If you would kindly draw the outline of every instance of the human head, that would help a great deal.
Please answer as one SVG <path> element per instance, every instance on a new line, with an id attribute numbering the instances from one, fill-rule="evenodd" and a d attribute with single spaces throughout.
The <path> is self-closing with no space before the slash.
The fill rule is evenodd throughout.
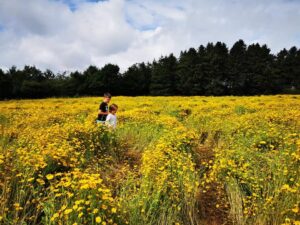
<path id="1" fill-rule="evenodd" d="M 109 107 L 109 112 L 112 113 L 116 113 L 118 109 L 118 106 L 115 104 L 111 104 Z"/>
<path id="2" fill-rule="evenodd" d="M 109 103 L 111 99 L 111 97 L 112 97 L 110 93 L 106 92 L 108 93 L 104 93 L 104 100 L 103 101 L 107 103 Z"/>

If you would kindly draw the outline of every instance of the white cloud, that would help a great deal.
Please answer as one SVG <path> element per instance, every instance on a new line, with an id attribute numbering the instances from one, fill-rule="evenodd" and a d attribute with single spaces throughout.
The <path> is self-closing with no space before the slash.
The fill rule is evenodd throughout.
<path id="1" fill-rule="evenodd" d="M 139 1 L 135 0 L 114 0 L 94 2 L 79 0 L 0 0 L 0 67 L 7 68 L 13 65 L 21 67 L 26 64 L 35 65 L 43 69 L 49 68 L 57 71 L 83 69 L 92 64 L 100 67 L 109 62 L 117 64 L 123 69 L 137 62 L 150 61 L 163 55 L 173 52 L 178 55 L 180 51 L 192 47 L 196 48 L 201 44 L 206 44 L 211 41 L 224 41 L 229 47 L 239 39 L 243 39 L 249 44 L 253 42 L 267 43 L 274 53 L 285 47 L 300 46 L 300 33 L 298 27 L 300 19 L 300 5 L 299 1 L 275 0 L 243 0 L 239 1 L 229 0 L 214 0 L 210 1 L 198 0 L 168 0 L 164 1 L 152 0 Z M 72 5 L 72 11 L 66 2 Z"/>

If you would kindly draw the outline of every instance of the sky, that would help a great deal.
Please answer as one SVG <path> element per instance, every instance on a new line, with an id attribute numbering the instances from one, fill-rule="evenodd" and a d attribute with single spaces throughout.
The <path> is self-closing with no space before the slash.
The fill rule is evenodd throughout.
<path id="1" fill-rule="evenodd" d="M 33 65 L 43 70 L 50 69 L 56 72 L 82 70 L 86 69 L 90 65 L 94 65 L 100 68 L 106 64 L 111 63 L 119 65 L 122 72 L 135 63 L 152 61 L 162 56 L 172 53 L 178 56 L 181 50 L 186 50 L 191 47 L 197 48 L 210 42 L 225 42 L 229 49 L 238 39 L 243 39 L 248 45 L 254 43 L 267 44 L 274 54 L 284 48 L 288 49 L 293 46 L 300 47 L 300 0 L 159 0 L 36 0 L 0 0 L 0 68 L 6 69 L 14 65 L 21 69 L 25 65 Z"/>

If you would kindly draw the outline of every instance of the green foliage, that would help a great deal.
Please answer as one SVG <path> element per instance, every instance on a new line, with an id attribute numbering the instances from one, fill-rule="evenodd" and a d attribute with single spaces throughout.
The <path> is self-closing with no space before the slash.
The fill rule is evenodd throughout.
<path id="1" fill-rule="evenodd" d="M 211 95 L 215 96 L 234 95 L 252 95 L 285 93 L 296 94 L 300 92 L 300 50 L 296 47 L 281 50 L 277 55 L 272 54 L 267 45 L 253 44 L 247 46 L 243 40 L 239 40 L 229 50 L 223 42 L 209 43 L 205 46 L 201 45 L 197 50 L 193 48 L 181 52 L 177 59 L 173 54 L 163 56 L 151 63 L 139 63 L 131 66 L 122 74 L 118 65 L 107 64 L 101 68 L 91 65 L 83 72 L 75 71 L 69 74 L 65 73 L 55 75 L 51 70 L 41 71 L 34 66 L 26 66 L 22 69 L 17 69 L 14 65 L 7 71 L 0 70 L 0 99 L 23 98 L 39 98 L 65 96 L 75 97 L 82 96 L 99 96 L 106 92 L 116 95 L 138 96 L 143 95 L 165 96 L 180 95 L 190 96 L 197 95 Z"/>
<path id="2" fill-rule="evenodd" d="M 150 94 L 160 96 L 158 95 L 165 96 L 172 95 L 176 94 L 175 84 L 176 72 L 177 60 L 172 54 L 167 57 L 162 57 L 158 62 L 154 62 L 153 65 L 152 71 L 152 75 L 150 87 Z"/>

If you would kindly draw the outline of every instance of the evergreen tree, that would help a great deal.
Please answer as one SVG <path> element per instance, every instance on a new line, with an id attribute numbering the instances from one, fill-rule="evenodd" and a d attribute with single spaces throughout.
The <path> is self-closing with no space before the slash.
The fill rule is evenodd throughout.
<path id="1" fill-rule="evenodd" d="M 87 71 L 84 72 L 87 76 L 87 82 L 86 86 L 88 90 L 88 94 L 93 95 L 101 95 L 106 92 L 110 92 L 115 95 L 118 93 L 119 72 L 120 68 L 116 65 L 110 64 L 106 64 L 104 67 L 99 70 L 97 68 L 93 67 L 89 67 Z"/>
<path id="2" fill-rule="evenodd" d="M 122 94 L 131 95 L 129 96 L 147 95 L 149 92 L 149 87 L 151 79 L 151 69 L 150 65 L 146 65 L 145 63 L 140 63 L 142 64 L 135 64 L 127 69 L 122 78 L 121 85 L 122 90 Z"/>
<path id="3" fill-rule="evenodd" d="M 290 49 L 286 58 L 285 59 L 286 66 L 285 69 L 285 82 L 287 86 L 288 87 L 292 89 L 299 87 L 300 68 L 300 63 L 299 58 L 300 60 L 299 51 L 295 46 L 291 48 Z"/>
<path id="4" fill-rule="evenodd" d="M 85 82 L 85 78 L 82 74 L 77 71 L 70 73 L 70 75 L 68 76 L 62 76 L 64 77 L 63 88 L 64 95 L 71 96 L 77 96 L 85 94 L 83 90 L 82 92 L 82 87 L 84 86 Z"/>
<path id="5" fill-rule="evenodd" d="M 207 83 L 206 90 L 206 94 L 211 95 L 224 95 L 228 93 L 228 87 L 229 83 L 228 70 L 229 65 L 228 62 L 228 50 L 225 43 L 217 42 L 215 46 L 211 43 L 210 42 L 207 46 L 207 55 L 210 66 L 210 69 L 207 74 L 207 79 L 210 81 Z"/>
<path id="6" fill-rule="evenodd" d="M 7 74 L 1 69 L 0 70 L 0 99 L 11 98 L 12 94 L 12 82 L 11 77 Z"/>
<path id="7" fill-rule="evenodd" d="M 13 66 L 9 69 L 8 74 L 11 78 L 12 84 L 12 96 L 13 98 L 17 98 L 21 97 L 21 90 L 22 84 L 24 80 L 24 78 L 23 73 L 19 70 L 17 70 L 16 66 Z"/>
<path id="8" fill-rule="evenodd" d="M 178 63 L 176 75 L 177 75 L 176 84 L 176 88 L 178 93 L 182 95 L 197 95 L 199 94 L 201 89 L 198 82 L 196 70 L 198 59 L 197 51 L 193 48 L 191 48 L 187 51 L 183 52 L 181 52 Z"/>
<path id="9" fill-rule="evenodd" d="M 244 91 L 247 74 L 247 66 L 246 53 L 247 47 L 243 40 L 239 40 L 234 44 L 230 50 L 229 57 L 229 70 L 228 74 L 229 78 L 228 84 L 229 94 L 236 95 L 242 95 L 246 93 Z"/>
<path id="10" fill-rule="evenodd" d="M 121 75 L 118 65 L 108 64 L 99 69 L 95 66 L 90 66 L 83 72 L 76 71 L 69 74 L 65 72 L 54 74 L 50 69 L 43 72 L 34 66 L 26 66 L 22 69 L 17 69 L 14 65 L 6 72 L 0 69 L 0 99 L 11 98 L 39 98 L 57 96 L 101 95 L 105 92 L 110 92 L 114 95 L 129 95 L 133 96 L 142 95 L 236 95 L 248 95 L 290 93 L 300 93 L 300 50 L 294 46 L 288 50 L 284 49 L 274 56 L 266 45 L 253 44 L 247 47 L 243 40 L 239 40 L 232 47 L 229 52 L 226 45 L 220 42 L 208 43 L 205 47 L 201 45 L 196 51 L 193 47 L 186 51 L 182 51 L 178 59 L 172 54 L 161 58 L 151 64 L 142 63 L 132 65 Z"/>
<path id="11" fill-rule="evenodd" d="M 272 93 L 271 80 L 272 82 L 272 68 L 274 57 L 270 53 L 270 49 L 265 45 L 261 46 L 257 43 L 258 44 L 253 44 L 248 47 L 246 55 L 247 63 L 247 74 L 245 84 L 245 90 L 247 95 L 266 94 Z"/>
<path id="12" fill-rule="evenodd" d="M 161 57 L 159 61 L 157 62 L 153 62 L 151 79 L 150 90 L 150 94 L 153 95 L 159 95 L 163 96 L 172 95 L 178 94 L 176 92 L 175 80 L 176 74 L 177 60 L 172 53 L 169 56 L 165 57 Z"/>

